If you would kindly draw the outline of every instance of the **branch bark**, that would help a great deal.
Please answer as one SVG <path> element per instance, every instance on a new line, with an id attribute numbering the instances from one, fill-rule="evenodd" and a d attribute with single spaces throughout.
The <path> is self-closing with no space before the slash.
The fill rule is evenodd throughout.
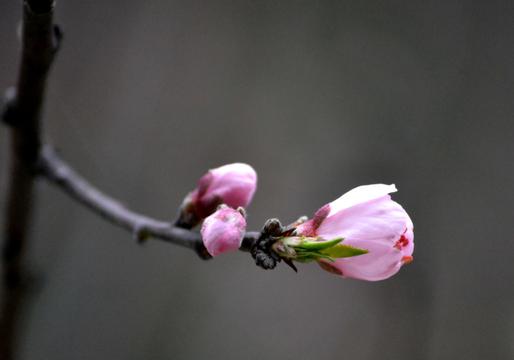
<path id="1" fill-rule="evenodd" d="M 81 203 L 110 222 L 131 232 L 137 240 L 144 240 L 151 237 L 195 250 L 201 258 L 206 259 L 210 258 L 198 233 L 173 225 L 173 223 L 154 219 L 130 210 L 117 200 L 102 192 L 82 177 L 65 162 L 59 156 L 49 145 L 42 147 L 40 162 L 40 174 Z M 260 237 L 260 232 L 247 232 L 240 250 L 249 252 L 255 242 Z"/>
<path id="2" fill-rule="evenodd" d="M 34 193 L 33 189 L 35 174 L 34 170 L 39 156 L 41 127 L 40 121 L 47 76 L 57 50 L 60 37 L 60 33 L 53 23 L 53 0 L 27 0 L 23 5 L 22 40 L 21 58 L 16 88 L 8 91 L 7 102 L 2 119 L 11 126 L 10 135 L 10 159 L 9 182 L 5 213 L 6 218 L 3 239 L 2 265 L 3 271 L 3 298 L 0 316 L 0 359 L 12 359 L 18 320 L 24 291 L 23 276 L 23 258 L 33 206 Z"/>
<path id="3" fill-rule="evenodd" d="M 154 238 L 192 249 L 204 259 L 210 258 L 198 233 L 172 223 L 154 219 L 130 210 L 118 201 L 100 191 L 84 179 L 67 164 L 48 146 L 41 147 L 41 113 L 48 74 L 62 37 L 59 29 L 53 22 L 54 0 L 25 0 L 23 5 L 22 42 L 21 58 L 16 88 L 8 89 L 6 105 L 1 119 L 10 126 L 10 158 L 9 181 L 5 213 L 5 227 L 3 233 L 2 267 L 3 273 L 2 303 L 0 310 L 0 360 L 12 360 L 13 356 L 22 304 L 26 299 L 26 279 L 23 261 L 34 203 L 34 184 L 36 176 L 42 176 L 66 192 L 72 197 L 112 223 L 130 231 L 139 240 Z M 240 250 L 250 252 L 262 234 L 258 232 L 248 232 L 245 236 Z"/>

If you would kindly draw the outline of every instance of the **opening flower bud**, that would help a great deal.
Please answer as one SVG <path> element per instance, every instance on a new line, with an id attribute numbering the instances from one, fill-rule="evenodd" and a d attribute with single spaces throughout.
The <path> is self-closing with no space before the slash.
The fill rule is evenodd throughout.
<path id="1" fill-rule="evenodd" d="M 243 211 L 235 210 L 222 204 L 214 213 L 205 219 L 201 229 L 202 240 L 207 250 L 211 256 L 216 256 L 223 253 L 239 249 L 243 240 L 246 228 L 246 222 Z"/>
<path id="2" fill-rule="evenodd" d="M 389 194 L 397 191 L 394 185 L 375 184 L 358 187 L 346 193 L 334 201 L 323 206 L 312 219 L 298 226 L 296 230 L 296 236 L 318 236 L 324 239 L 344 238 L 344 244 L 356 248 L 366 250 L 367 253 L 351 257 L 338 258 L 332 261 L 325 259 L 318 260 L 322 268 L 332 273 L 352 278 L 373 281 L 386 279 L 396 274 L 403 265 L 412 262 L 413 258 L 414 243 L 413 224 L 409 216 L 401 205 L 392 200 Z"/>

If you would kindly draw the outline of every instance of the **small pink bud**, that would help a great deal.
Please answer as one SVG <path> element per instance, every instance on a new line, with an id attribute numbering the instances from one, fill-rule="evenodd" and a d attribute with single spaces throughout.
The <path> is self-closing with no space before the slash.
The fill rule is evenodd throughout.
<path id="1" fill-rule="evenodd" d="M 245 233 L 246 225 L 246 221 L 242 209 L 235 210 L 226 206 L 222 205 L 218 210 L 204 220 L 201 230 L 201 233 L 204 245 L 211 256 L 216 256 L 222 253 L 237 250 L 241 245 Z"/>
<path id="2" fill-rule="evenodd" d="M 412 255 L 414 248 L 413 223 L 403 207 L 391 199 L 389 193 L 398 191 L 394 185 L 375 184 L 358 187 L 346 193 L 334 201 L 322 207 L 313 218 L 297 227 L 296 231 L 297 235 L 312 236 L 318 236 L 324 239 L 344 238 L 343 244 L 358 248 L 368 250 L 367 254 L 351 257 L 337 259 L 333 262 L 326 260 L 320 260 L 321 267 L 327 271 L 347 277 L 371 281 L 383 280 L 392 276 L 398 272 L 402 265 L 407 264 L 413 261 Z"/>
<path id="3" fill-rule="evenodd" d="M 225 204 L 233 208 L 246 207 L 250 202 L 256 189 L 257 181 L 257 175 L 254 169 L 249 165 L 241 163 L 233 163 L 209 170 L 199 181 L 197 188 L 190 194 L 189 198 L 196 216 L 200 220 L 212 214 L 220 204 Z"/>

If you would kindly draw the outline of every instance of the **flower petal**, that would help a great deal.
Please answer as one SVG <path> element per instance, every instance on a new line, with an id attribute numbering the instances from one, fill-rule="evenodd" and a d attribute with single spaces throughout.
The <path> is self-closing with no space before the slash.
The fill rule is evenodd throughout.
<path id="1" fill-rule="evenodd" d="M 216 256 L 222 253 L 237 250 L 240 246 L 243 239 L 246 227 L 246 221 L 243 215 L 238 211 L 223 205 L 217 210 L 217 211 L 205 219 L 201 229 L 202 240 L 207 250 L 211 256 Z"/>
<path id="2" fill-rule="evenodd" d="M 249 165 L 242 163 L 234 163 L 211 170 L 213 176 L 213 180 L 209 186 L 209 190 L 214 195 L 221 197 L 224 203 L 231 207 L 236 208 L 240 206 L 245 207 L 249 204 L 255 192 L 257 180 L 257 175 L 254 169 Z"/>
<path id="3" fill-rule="evenodd" d="M 365 185 L 357 187 L 347 192 L 337 199 L 330 203 L 330 211 L 329 216 L 351 207 L 355 205 L 374 200 L 381 197 L 393 192 L 396 192 L 397 190 L 394 184 L 389 185 L 381 184 L 374 184 L 370 185 Z"/>
<path id="4" fill-rule="evenodd" d="M 352 241 L 359 240 L 376 241 L 386 243 L 392 247 L 412 222 L 402 206 L 390 199 L 389 194 L 380 198 L 347 208 L 327 218 L 320 226 L 317 230 L 317 235 L 327 239 L 338 237 L 344 237 L 344 244 L 353 245 Z"/>
<path id="5" fill-rule="evenodd" d="M 255 192 L 257 184 L 257 175 L 254 169 L 249 165 L 242 163 L 233 163 L 209 170 L 199 181 L 197 188 L 189 195 L 189 202 L 194 210 L 196 217 L 200 220 L 207 217 L 215 211 L 218 205 L 223 203 L 233 208 L 242 207 L 247 207 L 251 201 Z"/>
<path id="6" fill-rule="evenodd" d="M 398 272 L 402 265 L 402 251 L 395 248 L 379 242 L 371 243 L 364 241 L 354 241 L 351 246 L 367 247 L 368 253 L 354 257 L 337 259 L 333 262 L 327 262 L 340 271 L 342 276 L 352 278 L 370 281 L 376 281 L 383 280 L 392 276 Z"/>

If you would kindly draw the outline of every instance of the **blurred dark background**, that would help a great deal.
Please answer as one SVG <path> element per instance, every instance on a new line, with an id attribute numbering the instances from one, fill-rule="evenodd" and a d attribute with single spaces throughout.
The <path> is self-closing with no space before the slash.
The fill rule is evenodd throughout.
<path id="1" fill-rule="evenodd" d="M 19 348 L 21 359 L 508 359 L 514 358 L 514 156 L 514 7 L 512 1 L 165 1 L 63 1 L 58 1 L 56 18 L 65 31 L 65 41 L 52 72 L 45 108 L 45 135 L 82 174 L 135 209 L 159 218 L 172 219 L 183 197 L 208 168 L 235 161 L 251 163 L 259 173 L 259 189 L 249 211 L 250 228 L 257 230 L 269 216 L 289 222 L 362 183 L 396 183 L 400 191 L 393 196 L 409 211 L 415 223 L 415 261 L 390 280 L 373 283 L 344 280 L 324 272 L 314 265 L 302 265 L 297 275 L 284 266 L 268 273 L 256 267 L 248 254 L 234 253 L 204 263 L 187 250 L 157 241 L 139 247 L 127 233 L 107 223 L 44 182 L 40 183 L 28 263 L 40 282 L 26 307 Z M 20 0 L 0 1 L 0 89 L 14 84 L 19 57 L 16 31 L 21 14 Z M 0 127 L 0 206 L 4 206 L 6 185 L 7 131 Z"/>

